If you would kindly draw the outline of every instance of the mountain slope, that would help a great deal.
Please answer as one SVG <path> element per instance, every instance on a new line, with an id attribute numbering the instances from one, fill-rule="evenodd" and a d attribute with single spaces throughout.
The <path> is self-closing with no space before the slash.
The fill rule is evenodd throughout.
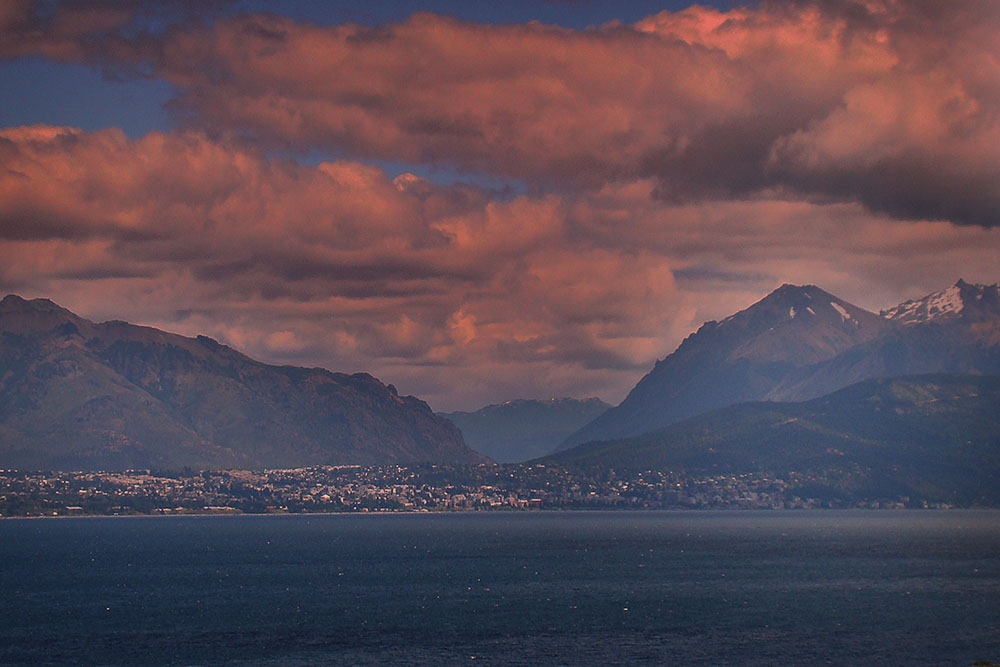
<path id="1" fill-rule="evenodd" d="M 933 321 L 940 322 L 962 320 L 968 323 L 980 323 L 993 321 L 1000 317 L 1000 284 L 987 286 L 970 284 L 960 279 L 954 286 L 931 294 L 921 299 L 907 301 L 887 310 L 881 312 L 882 317 L 903 324 L 920 324 Z"/>
<path id="2" fill-rule="evenodd" d="M 708 322 L 642 379 L 624 401 L 567 439 L 563 448 L 584 442 L 638 435 L 720 407 L 753 400 L 802 401 L 821 396 L 866 379 L 932 373 L 1000 374 L 1000 287 L 972 285 L 960 280 L 951 288 L 900 305 L 877 316 L 813 287 L 783 286 L 759 302 L 719 323 Z"/>
<path id="3" fill-rule="evenodd" d="M 1000 375 L 1000 299 L 998 286 L 971 285 L 960 280 L 954 286 L 917 300 L 908 301 L 881 313 L 888 324 L 880 336 L 821 363 L 792 374 L 764 398 L 771 400 L 802 400 L 822 395 L 867 378 L 936 373 L 964 373 Z"/>
<path id="4" fill-rule="evenodd" d="M 415 397 L 399 397 L 394 389 L 365 374 L 346 375 L 318 369 L 270 366 L 253 360 L 207 337 L 189 338 L 122 322 L 92 323 L 48 301 L 9 296 L 0 301 L 0 467 L 71 469 L 283 467 L 323 464 L 369 464 L 414 462 L 469 463 L 483 459 L 466 446 L 458 430 Z"/>
<path id="5" fill-rule="evenodd" d="M 517 462 L 545 455 L 552 451 L 569 435 L 611 407 L 597 398 L 578 400 L 563 398 L 544 401 L 519 399 L 485 407 L 473 412 L 455 412 L 441 414 L 458 426 L 470 447 L 498 462 Z"/>
<path id="6" fill-rule="evenodd" d="M 864 381 L 820 398 L 801 403 L 743 403 L 692 418 L 666 428 L 629 439 L 587 443 L 542 459 L 546 462 L 592 469 L 687 471 L 691 473 L 736 475 L 747 472 L 765 472 L 783 475 L 793 472 L 806 476 L 814 491 L 823 486 L 824 493 L 844 496 L 885 497 L 904 496 L 965 504 L 997 504 L 1000 494 L 1000 376 L 930 375 Z"/>
<path id="7" fill-rule="evenodd" d="M 839 299 L 816 287 L 784 285 L 754 305 L 720 322 L 708 322 L 686 339 L 676 351 L 658 363 L 637 385 L 620 405 L 608 411 L 563 442 L 563 448 L 588 441 L 631 436 L 654 430 L 688 417 L 739 402 L 764 398 L 794 374 L 878 337 L 888 326 L 885 319 Z"/>

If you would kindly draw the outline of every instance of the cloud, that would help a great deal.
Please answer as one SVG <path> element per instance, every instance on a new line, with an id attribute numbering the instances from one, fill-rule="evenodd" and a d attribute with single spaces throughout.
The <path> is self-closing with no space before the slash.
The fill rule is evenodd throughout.
<path id="1" fill-rule="evenodd" d="M 307 150 L 318 146 L 362 157 L 448 165 L 545 186 L 599 187 L 605 183 L 653 176 L 659 197 L 676 202 L 742 197 L 771 189 L 850 200 L 901 218 L 942 218 L 970 224 L 996 225 L 1000 204 L 992 184 L 1000 168 L 1000 82 L 996 33 L 1000 23 L 994 3 L 956 2 L 944 13 L 923 2 L 777 3 L 726 12 L 694 7 L 679 13 L 665 12 L 636 24 L 579 32 L 538 25 L 489 27 L 421 14 L 404 23 L 380 28 L 304 26 L 278 17 L 242 17 L 167 41 L 157 71 L 180 90 L 174 107 L 189 124 L 215 132 L 243 134 L 269 145 Z"/>
<path id="2" fill-rule="evenodd" d="M 540 25 L 484 26 L 421 13 L 403 23 L 373 28 L 351 25 L 319 27 L 272 15 L 210 16 L 221 4 L 86 1 L 45 4 L 10 2 L 0 16 L 0 57 L 40 55 L 64 62 L 88 62 L 162 78 L 176 87 L 171 107 L 179 124 L 219 137 L 249 139 L 264 147 L 309 151 L 317 149 L 359 158 L 434 165 L 519 180 L 536 189 L 596 188 L 639 178 L 656 178 L 656 196 L 672 202 L 723 200 L 780 191 L 796 196 L 858 202 L 901 219 L 922 218 L 990 226 L 1000 222 L 1000 93 L 1000 8 L 989 0 L 962 0 L 942 6 L 918 0 L 763 3 L 758 9 L 715 10 L 698 7 L 651 16 L 635 25 L 576 31 Z"/>
<path id="3" fill-rule="evenodd" d="M 516 396 L 595 395 L 618 401 L 655 360 L 666 355 L 704 320 L 720 318 L 748 305 L 782 282 L 816 283 L 863 306 L 878 309 L 954 282 L 958 265 L 967 280 L 993 281 L 1000 231 L 929 221 L 899 221 L 869 213 L 857 203 L 813 203 L 783 199 L 675 204 L 651 197 L 656 178 L 639 179 L 576 193 L 543 193 L 496 199 L 492 192 L 460 184 L 444 187 L 408 174 L 394 179 L 378 168 L 345 159 L 309 167 L 195 133 L 152 134 L 132 141 L 116 130 L 91 133 L 65 128 L 37 127 L 0 130 L 0 288 L 30 296 L 46 296 L 92 319 L 126 319 L 192 335 L 205 333 L 270 362 L 315 365 L 343 371 L 370 371 L 442 409 L 470 408 Z"/>
<path id="4" fill-rule="evenodd" d="M 852 198 L 896 216 L 947 219 L 987 226 L 1000 225 L 1000 190 L 995 186 L 1000 176 L 1000 108 L 987 108 L 960 82 L 940 73 L 929 73 L 919 80 L 905 76 L 854 89 L 846 96 L 844 104 L 823 119 L 774 143 L 767 166 L 786 183 L 800 190 L 819 192 L 845 199 Z M 1000 84 L 992 96 L 1000 96 Z"/>
<path id="5" fill-rule="evenodd" d="M 139 0 L 6 0 L 0 6 L 0 59 L 40 56 L 62 63 L 81 63 L 101 65 L 109 75 L 148 74 L 150 58 L 157 50 L 157 43 L 170 30 L 197 25 L 208 21 L 226 7 L 233 4 L 232 0 L 158 0 L 154 2 Z"/>
<path id="6" fill-rule="evenodd" d="M 537 189 L 595 188 L 639 178 L 657 179 L 657 196 L 672 202 L 719 200 L 781 190 L 798 196 L 857 202 L 899 218 L 941 218 L 964 224 L 995 225 L 1000 218 L 1000 200 L 993 184 L 1000 173 L 1000 69 L 1000 10 L 992 0 L 962 0 L 942 5 L 921 0 L 778 2 L 724 12 L 698 7 L 654 15 L 634 25 L 575 31 L 540 25 L 486 26 L 420 13 L 405 22 L 373 28 L 350 25 L 319 27 L 272 15 L 204 17 L 183 1 L 158 5 L 102 2 L 61 3 L 49 16 L 25 2 L 11 4 L 0 18 L 7 56 L 39 54 L 60 61 L 81 61 L 139 71 L 169 81 L 177 91 L 171 107 L 180 124 L 220 137 L 249 139 L 265 147 L 308 151 L 319 149 L 359 158 L 437 165 L 522 181 Z"/>
<path id="7" fill-rule="evenodd" d="M 874 311 L 964 279 L 994 283 L 1000 240 L 1000 62 L 996 3 L 965 0 L 946 4 L 908 0 L 763 3 L 759 8 L 721 12 L 699 7 L 579 32 L 540 25 L 483 26 L 425 14 L 380 28 L 305 25 L 277 16 L 205 14 L 195 2 L 18 2 L 0 8 L 0 58 L 39 57 L 98 65 L 111 74 L 158 77 L 174 85 L 176 129 L 131 140 L 118 130 L 92 132 L 44 126 L 0 129 L 0 289 L 52 298 L 92 319 L 124 318 L 192 335 L 204 332 L 264 360 L 372 372 L 442 409 L 471 409 L 507 398 L 596 395 L 617 402 L 647 369 L 705 320 L 726 317 L 784 282 L 813 283 Z M 380 160 L 496 177 L 516 185 L 503 193 L 464 183 L 445 185 L 407 173 L 393 178 L 372 163 Z M 281 157 L 298 151 L 340 156 L 316 165 Z"/>
<path id="8" fill-rule="evenodd" d="M 116 130 L 89 133 L 63 128 L 37 127 L 0 130 L 5 169 L 0 174 L 0 280 L 5 289 L 49 296 L 94 317 L 128 317 L 187 333 L 209 333 L 268 360 L 318 364 L 342 370 L 373 370 L 404 363 L 410 367 L 453 365 L 473 373 L 479 365 L 517 358 L 522 370 L 538 364 L 599 367 L 615 374 L 644 365 L 675 295 L 668 267 L 653 255 L 593 247 L 585 238 L 572 239 L 565 202 L 553 195 L 496 201 L 468 186 L 441 187 L 411 176 L 392 180 L 381 170 L 354 162 L 330 162 L 308 167 L 209 140 L 201 134 L 154 134 L 132 141 Z M 626 283 L 642 287 L 622 294 L 618 286 Z M 649 314 L 651 302 L 663 307 Z"/>

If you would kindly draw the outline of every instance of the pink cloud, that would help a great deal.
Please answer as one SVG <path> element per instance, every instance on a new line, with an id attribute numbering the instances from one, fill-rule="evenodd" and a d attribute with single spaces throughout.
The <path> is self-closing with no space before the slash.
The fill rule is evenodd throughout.
<path id="1" fill-rule="evenodd" d="M 723 12 L 695 6 L 678 13 L 662 12 L 630 26 L 615 24 L 584 32 L 539 25 L 485 26 L 424 14 L 381 28 L 310 25 L 271 15 L 216 17 L 215 22 L 193 22 L 198 3 L 91 2 L 61 3 L 47 16 L 36 3 L 11 2 L 0 16 L 0 58 L 30 55 L 136 69 L 172 83 L 178 93 L 171 106 L 179 123 L 220 137 L 249 139 L 267 147 L 330 151 L 352 157 L 438 165 L 524 181 L 533 189 L 600 186 L 642 178 L 657 180 L 656 196 L 675 202 L 742 198 L 780 190 L 798 196 L 857 202 L 899 218 L 939 218 L 967 224 L 994 225 L 1000 218 L 1000 201 L 994 184 L 1000 168 L 1000 53 L 997 45 L 1000 11 L 992 0 L 960 0 L 943 5 L 915 0 L 762 3 L 759 8 Z M 154 33 L 141 29 L 152 15 L 171 28 Z"/>
<path id="2" fill-rule="evenodd" d="M 633 349 L 635 340 L 650 341 L 674 296 L 668 267 L 652 256 L 595 248 L 571 238 L 564 203 L 554 196 L 492 201 L 464 185 L 445 189 L 413 178 L 390 180 L 382 171 L 359 163 L 339 162 L 306 167 L 290 162 L 271 162 L 254 153 L 210 141 L 200 134 L 152 135 L 131 142 L 116 131 L 92 133 L 38 126 L 0 131 L 7 158 L 0 176 L 0 283 L 10 290 L 49 296 L 98 319 L 126 317 L 189 333 L 209 333 L 267 359 L 316 363 L 344 370 L 376 370 L 388 364 L 476 366 L 515 354 L 525 369 L 536 363 L 587 365 L 595 355 L 619 372 L 647 360 Z M 621 283 L 647 285 L 632 298 L 618 293 Z M 665 307 L 652 317 L 640 314 L 657 299 Z"/>
<path id="3" fill-rule="evenodd" d="M 813 283 L 874 311 L 937 290 L 957 279 L 993 283 L 1000 240 L 1000 53 L 996 37 L 1000 14 L 992 0 L 763 3 L 759 9 L 667 11 L 633 25 L 574 32 L 540 25 L 488 27 L 423 14 L 386 28 L 318 27 L 268 15 L 187 22 L 198 3 L 94 2 L 63 3 L 43 17 L 38 3 L 19 1 L 0 6 L 0 58 L 39 55 L 55 60 L 135 68 L 173 83 L 178 130 L 133 140 L 116 130 L 89 133 L 69 128 L 33 127 L 0 129 L 0 289 L 48 297 L 94 319 L 124 318 L 192 335 L 205 332 L 265 360 L 374 373 L 442 409 L 468 409 L 517 396 L 594 395 L 617 402 L 644 372 L 705 320 L 726 317 L 784 282 Z M 461 184 L 445 186 L 407 174 L 392 178 L 364 158 L 435 165 L 522 181 L 518 196 Z M 329 151 L 344 158 L 312 166 L 266 155 L 273 148 Z M 170 28 L 154 34 L 135 29 L 150 10 L 171 13 Z"/>
<path id="4" fill-rule="evenodd" d="M 163 43 L 153 67 L 180 91 L 174 107 L 191 126 L 255 138 L 265 145 L 307 149 L 322 147 L 363 157 L 447 165 L 541 184 L 594 186 L 641 177 L 657 178 L 659 196 L 675 201 L 737 197 L 774 188 L 854 200 L 901 217 L 943 217 L 966 223 L 993 224 L 1000 210 L 993 189 L 983 187 L 1000 169 L 997 144 L 998 84 L 996 33 L 1000 20 L 993 5 L 968 0 L 939 13 L 924 3 L 776 3 L 724 12 L 694 7 L 679 13 L 664 12 L 632 26 L 615 25 L 580 33 L 539 25 L 490 27 L 423 14 L 384 28 L 305 26 L 280 17 L 252 16 L 220 21 L 210 28 L 174 33 Z M 936 177 L 921 182 L 912 165 L 922 173 L 936 169 Z"/>
<path id="5" fill-rule="evenodd" d="M 198 3 L 77 2 L 56 4 L 53 13 L 25 0 L 6 4 L 0 16 L 0 57 L 40 55 L 57 60 L 137 69 L 172 83 L 178 94 L 172 105 L 179 123 L 219 136 L 248 138 L 270 147 L 329 150 L 355 157 L 440 165 L 526 181 L 533 187 L 600 186 L 640 178 L 656 178 L 658 196 L 674 202 L 740 198 L 774 190 L 853 201 L 900 218 L 937 218 L 990 226 L 1000 219 L 1000 201 L 992 184 L 1000 172 L 1000 55 L 997 44 L 1000 12 L 991 0 L 961 0 L 942 5 L 914 0 L 769 3 L 723 12 L 695 6 L 678 13 L 663 12 L 631 26 L 613 24 L 597 30 L 573 31 L 539 25 L 485 26 L 419 13 L 403 23 L 373 29 L 350 25 L 321 28 L 270 15 L 219 17 L 212 23 L 190 21 L 199 14 Z M 171 28 L 155 33 L 143 28 L 151 16 Z"/>
<path id="6" fill-rule="evenodd" d="M 126 319 L 192 335 L 204 332 L 264 360 L 372 372 L 442 409 L 469 408 L 517 396 L 594 395 L 618 401 L 655 359 L 665 356 L 704 320 L 721 318 L 753 302 L 783 282 L 814 283 L 873 310 L 941 288 L 959 278 L 994 283 L 1000 231 L 931 221 L 900 221 L 870 213 L 857 203 L 814 203 L 770 197 L 740 201 L 673 204 L 651 197 L 656 178 L 622 182 L 575 194 L 536 194 L 496 200 L 490 193 L 461 185 L 443 187 L 408 175 L 393 180 L 378 168 L 346 160 L 311 166 L 267 158 L 254 151 L 194 133 L 154 134 L 131 141 L 115 130 L 91 133 L 62 128 L 35 127 L 0 130 L 0 288 L 30 296 L 47 296 L 89 318 Z"/>

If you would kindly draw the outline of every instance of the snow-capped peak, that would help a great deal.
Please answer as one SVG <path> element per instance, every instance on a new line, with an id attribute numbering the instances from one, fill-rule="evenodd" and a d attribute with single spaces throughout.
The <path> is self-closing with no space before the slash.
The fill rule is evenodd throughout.
<path id="1" fill-rule="evenodd" d="M 987 286 L 970 284 L 960 279 L 956 284 L 946 289 L 931 294 L 921 299 L 907 301 L 887 310 L 881 312 L 882 317 L 905 324 L 912 324 L 964 317 L 969 309 L 982 310 L 984 306 L 995 305 L 997 300 L 998 285 Z"/>

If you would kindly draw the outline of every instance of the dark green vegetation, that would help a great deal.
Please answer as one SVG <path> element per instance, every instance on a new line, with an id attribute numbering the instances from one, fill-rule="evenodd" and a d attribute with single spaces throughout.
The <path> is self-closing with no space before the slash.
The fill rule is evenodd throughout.
<path id="1" fill-rule="evenodd" d="M 460 428 L 466 441 L 472 448 L 498 462 L 502 463 L 524 461 L 550 453 L 569 435 L 606 411 L 611 406 L 596 398 L 580 400 L 564 398 L 545 400 L 514 400 L 498 405 L 490 405 L 474 412 L 454 412 L 441 414 Z"/>
<path id="2" fill-rule="evenodd" d="M 878 497 L 993 506 L 1000 504 L 1000 376 L 930 375 L 864 381 L 821 398 L 799 403 L 743 402 L 634 438 L 589 443 L 547 457 L 544 462 L 584 470 L 614 469 L 623 475 L 645 470 L 668 470 L 696 475 L 766 473 L 797 480 L 797 496 L 846 501 Z"/>
<path id="3" fill-rule="evenodd" d="M 347 375 L 319 369 L 271 366 L 259 363 L 205 336 L 194 339 L 120 322 L 92 323 L 44 299 L 28 301 L 10 295 L 0 302 L 0 468 L 84 470 L 293 467 L 307 465 L 412 462 L 470 463 L 483 458 L 466 446 L 458 429 L 415 397 L 404 397 L 368 374 Z"/>

